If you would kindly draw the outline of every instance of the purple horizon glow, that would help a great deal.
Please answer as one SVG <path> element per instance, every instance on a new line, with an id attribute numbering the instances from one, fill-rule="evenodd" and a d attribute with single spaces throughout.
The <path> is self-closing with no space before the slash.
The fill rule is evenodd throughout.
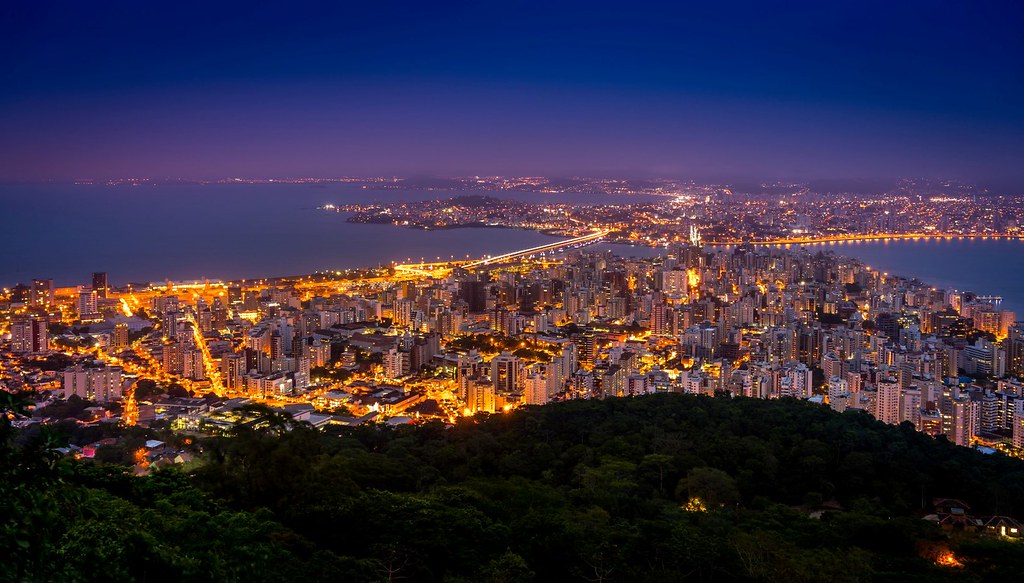
<path id="1" fill-rule="evenodd" d="M 194 178 L 290 176 L 512 174 L 795 178 L 843 178 L 929 175 L 1024 187 L 1024 167 L 1016 163 L 1024 152 L 1024 81 L 1018 68 L 1024 45 L 1014 27 L 1022 21 L 1020 6 L 944 8 L 923 4 L 896 8 L 868 3 L 854 9 L 809 5 L 769 11 L 756 3 L 726 12 L 653 4 L 630 11 L 566 7 L 510 13 L 470 2 L 429 11 L 410 7 L 351 9 L 318 7 L 322 12 L 214 9 L 204 21 L 188 5 L 166 9 L 150 19 L 131 3 L 116 7 L 12 8 L 1 50 L 12 59 L 0 78 L 0 181 L 119 177 Z"/>

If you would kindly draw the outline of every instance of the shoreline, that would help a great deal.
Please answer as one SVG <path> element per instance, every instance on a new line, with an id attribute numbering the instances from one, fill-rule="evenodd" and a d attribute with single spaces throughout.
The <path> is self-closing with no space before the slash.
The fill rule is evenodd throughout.
<path id="1" fill-rule="evenodd" d="M 884 244 L 888 242 L 928 242 L 932 243 L 978 241 L 1024 241 L 1024 236 L 1005 234 L 908 233 L 904 234 L 878 234 L 843 237 L 830 237 L 794 240 L 748 241 L 704 241 L 705 247 L 732 248 L 741 245 L 784 248 L 829 246 L 837 255 L 849 257 L 875 267 L 877 259 L 860 257 L 853 252 L 857 245 L 864 243 L 863 249 L 870 249 L 872 243 Z M 996 281 L 975 277 L 966 277 L 959 281 L 951 281 L 948 272 L 939 272 L 925 265 L 920 266 L 912 259 L 902 254 L 884 266 L 884 270 L 909 280 L 915 279 L 949 289 L 964 290 L 982 290 L 1005 298 L 1003 305 L 1010 309 L 1020 307 L 1024 311 L 1024 292 L 1007 284 L 1009 280 Z M 320 275 L 386 268 L 401 264 L 401 260 L 376 260 L 371 256 L 359 258 L 359 265 L 340 265 L 332 268 L 324 264 L 314 267 L 308 273 L 271 276 L 264 275 L 245 277 L 210 277 L 211 281 L 219 279 L 227 283 L 264 280 L 277 281 Z M 417 225 L 397 225 L 393 223 L 373 223 L 344 220 L 349 224 L 370 227 L 399 227 L 414 231 L 456 232 L 465 229 L 494 229 L 525 233 L 533 232 L 548 238 L 569 237 L 573 235 L 550 229 L 538 229 L 521 226 L 470 223 L 433 227 Z M 665 246 L 644 241 L 611 236 L 605 238 L 600 244 L 623 246 L 647 250 L 651 253 L 666 253 Z M 163 277 L 150 276 L 137 279 L 131 283 L 166 281 Z M 172 277 L 171 281 L 203 279 L 200 277 Z M 506 241 L 508 248 L 520 248 L 515 243 Z M 973 265 L 973 261 L 967 257 L 962 265 Z M 848 249 L 839 247 L 848 243 L 852 246 Z M 64 288 L 63 281 L 57 285 Z M 621 255 L 625 251 L 614 251 Z M 61 281 L 66 279 L 57 274 Z"/>
<path id="2" fill-rule="evenodd" d="M 854 243 L 875 241 L 932 240 L 1013 240 L 1024 241 L 1024 234 L 960 233 L 891 233 L 887 234 L 864 234 L 841 236 L 831 236 L 795 239 L 745 240 L 702 241 L 705 246 L 721 246 L 728 247 L 744 245 L 761 246 L 788 246 Z M 451 231 L 463 229 L 501 229 L 531 231 L 551 236 L 570 236 L 555 229 L 537 229 L 525 226 L 501 225 L 478 222 L 444 225 L 409 224 L 405 225 L 392 222 L 352 221 L 350 215 L 344 222 L 361 225 L 383 225 L 406 229 L 430 231 Z M 630 239 L 623 241 L 609 239 L 606 243 L 625 244 L 641 247 L 656 248 L 661 246 L 643 241 Z"/>

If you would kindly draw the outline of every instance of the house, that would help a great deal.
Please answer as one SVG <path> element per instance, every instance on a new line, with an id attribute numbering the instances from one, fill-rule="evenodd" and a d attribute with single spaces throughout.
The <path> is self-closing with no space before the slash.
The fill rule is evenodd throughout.
<path id="1" fill-rule="evenodd" d="M 936 512 L 923 518 L 936 523 L 945 530 L 956 530 L 975 531 L 981 528 L 982 522 L 969 514 L 970 506 L 961 500 L 948 498 L 936 498 L 931 502 Z"/>
<path id="2" fill-rule="evenodd" d="M 96 451 L 101 447 L 114 445 L 118 442 L 116 438 L 105 438 L 94 443 L 86 445 L 81 448 L 81 457 L 90 459 L 95 457 Z"/>
<path id="3" fill-rule="evenodd" d="M 983 526 L 986 533 L 1005 537 L 1018 539 L 1024 536 L 1024 526 L 1018 521 L 1010 517 L 1004 516 L 994 516 L 984 519 Z"/>

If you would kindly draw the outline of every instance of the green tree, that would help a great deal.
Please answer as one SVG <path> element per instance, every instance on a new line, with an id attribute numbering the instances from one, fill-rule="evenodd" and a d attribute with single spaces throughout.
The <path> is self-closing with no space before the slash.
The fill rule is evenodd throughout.
<path id="1" fill-rule="evenodd" d="M 686 478 L 681 479 L 677 485 L 676 492 L 677 499 L 685 500 L 696 497 L 709 506 L 730 506 L 736 504 L 740 497 L 735 481 L 729 474 L 716 468 L 708 467 L 693 468 L 688 474 Z"/>

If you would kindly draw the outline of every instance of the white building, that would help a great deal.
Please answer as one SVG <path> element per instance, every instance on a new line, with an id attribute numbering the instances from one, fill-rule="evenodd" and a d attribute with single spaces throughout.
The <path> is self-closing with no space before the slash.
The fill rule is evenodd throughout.
<path id="1" fill-rule="evenodd" d="M 529 405 L 538 405 L 548 403 L 548 397 L 547 380 L 540 372 L 536 372 L 525 378 L 524 402 Z"/>
<path id="2" fill-rule="evenodd" d="M 63 371 L 62 385 L 64 398 L 68 398 L 73 394 L 85 399 L 94 400 L 99 403 L 120 399 L 122 395 L 122 374 L 123 370 L 119 367 L 108 367 L 86 368 L 78 366 Z"/>
<path id="3" fill-rule="evenodd" d="M 900 386 L 899 382 L 891 378 L 877 381 L 877 399 L 875 405 L 875 417 L 879 420 L 891 424 L 898 424 L 901 420 L 900 400 L 901 394 Z"/>

